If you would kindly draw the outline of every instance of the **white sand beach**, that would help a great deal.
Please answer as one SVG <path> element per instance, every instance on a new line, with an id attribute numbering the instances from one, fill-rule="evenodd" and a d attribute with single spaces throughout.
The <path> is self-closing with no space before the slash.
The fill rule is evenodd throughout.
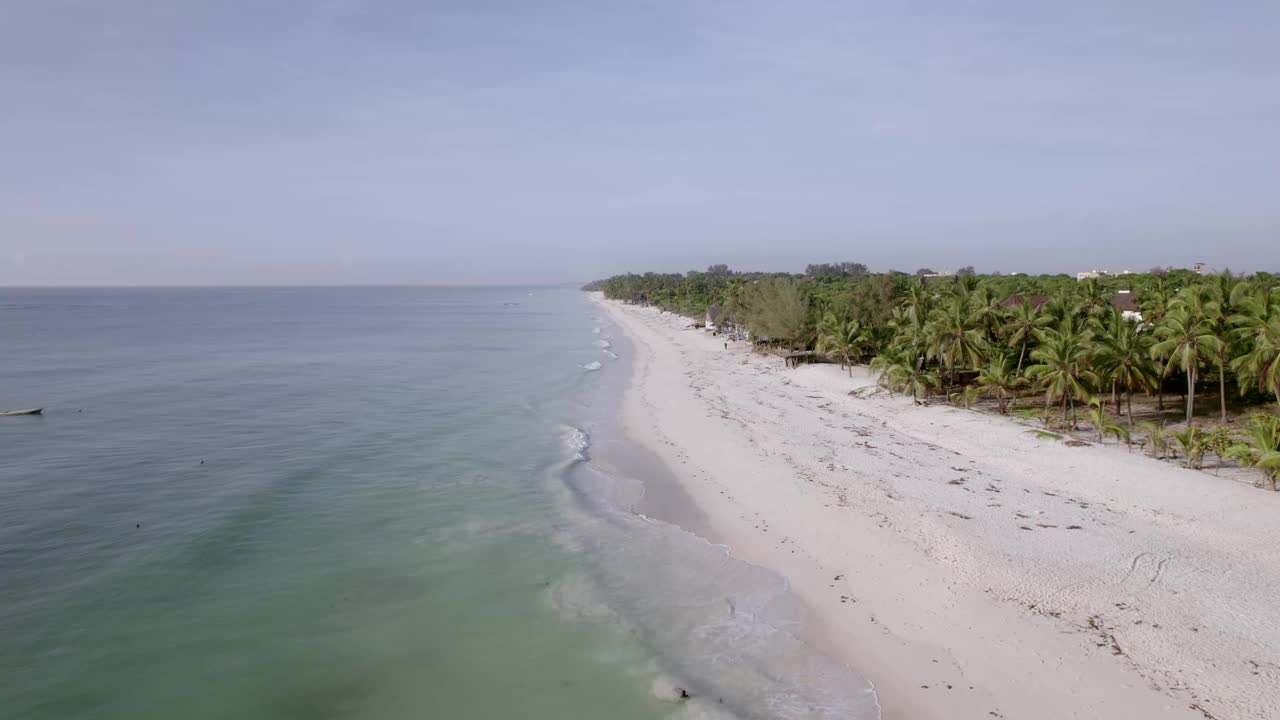
<path id="1" fill-rule="evenodd" d="M 1280 719 L 1280 496 L 1237 481 L 1177 467 L 1113 445 L 1067 446 L 1012 420 L 943 406 L 917 407 L 902 397 L 850 397 L 849 390 L 873 384 L 864 369 L 849 376 L 832 364 L 785 369 L 781 360 L 690 328 L 685 318 L 594 297 L 636 345 L 635 374 L 625 404 L 627 434 L 656 451 L 679 478 L 715 537 L 739 557 L 783 574 L 810 609 L 822 636 L 853 668 L 875 682 L 886 719 L 898 720 L 1214 718 L 1218 720 Z"/>

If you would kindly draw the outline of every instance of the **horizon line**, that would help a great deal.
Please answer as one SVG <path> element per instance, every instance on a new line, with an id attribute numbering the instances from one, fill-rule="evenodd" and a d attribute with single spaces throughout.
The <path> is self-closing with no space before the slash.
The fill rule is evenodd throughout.
<path id="1" fill-rule="evenodd" d="M 337 283 L 301 284 L 233 284 L 188 284 L 180 285 L 146 284 L 0 284 L 0 290 L 19 289 L 37 290 L 44 289 L 239 289 L 346 289 L 375 288 L 399 289 L 420 288 L 474 288 L 535 287 L 550 288 L 582 285 L 578 280 L 550 283 Z"/>

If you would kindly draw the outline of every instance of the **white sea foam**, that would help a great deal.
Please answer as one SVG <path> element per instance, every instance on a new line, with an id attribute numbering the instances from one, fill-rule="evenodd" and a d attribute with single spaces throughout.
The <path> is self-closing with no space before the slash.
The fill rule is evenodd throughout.
<path id="1" fill-rule="evenodd" d="M 739 713 L 797 720 L 872 720 L 880 716 L 871 685 L 835 660 L 807 645 L 797 634 L 804 612 L 782 577 L 736 559 L 728 551 L 674 525 L 642 517 L 633 509 L 644 488 L 639 481 L 603 472 L 586 455 L 590 440 L 583 431 L 571 428 L 565 434 L 566 447 L 578 461 L 568 465 L 564 479 L 575 501 L 564 506 L 571 521 L 562 526 L 562 542 L 591 561 L 590 583 L 564 586 L 555 592 L 552 600 L 565 618 L 602 621 L 644 638 L 659 654 L 661 668 L 655 667 L 651 690 L 653 696 L 676 703 L 671 720 L 732 719 Z M 691 697 L 679 697 L 683 687 Z"/>
<path id="2" fill-rule="evenodd" d="M 592 329 L 592 333 L 595 334 L 599 334 L 602 332 L 602 328 L 597 326 Z"/>
<path id="3" fill-rule="evenodd" d="M 562 437 L 563 442 L 569 451 L 573 459 L 581 461 L 587 459 L 587 452 L 590 446 L 590 439 L 588 434 L 584 430 L 574 427 L 565 427 Z"/>
<path id="4" fill-rule="evenodd" d="M 606 339 L 598 339 L 594 341 L 594 342 L 597 347 L 603 348 L 607 348 L 611 347 L 611 342 Z"/>
<path id="5" fill-rule="evenodd" d="M 619 356 L 611 351 L 607 349 L 606 349 L 602 351 L 608 356 L 613 359 L 618 359 Z"/>
<path id="6" fill-rule="evenodd" d="M 659 673 L 653 680 L 650 691 L 653 696 L 659 699 L 672 702 L 681 700 L 681 690 L 684 689 L 684 684 L 677 679 L 664 673 Z"/>
<path id="7" fill-rule="evenodd" d="M 589 371 L 594 371 L 598 370 L 602 368 L 602 364 L 598 361 L 592 361 L 582 366 L 583 369 Z"/>

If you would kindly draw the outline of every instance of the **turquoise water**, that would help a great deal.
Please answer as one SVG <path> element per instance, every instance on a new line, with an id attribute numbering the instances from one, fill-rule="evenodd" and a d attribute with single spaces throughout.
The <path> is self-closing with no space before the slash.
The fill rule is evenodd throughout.
<path id="1" fill-rule="evenodd" d="M 5 718 L 467 718 L 864 717 L 865 683 L 795 643 L 783 580 L 736 562 L 691 534 L 626 511 L 644 482 L 606 473 L 590 463 L 585 432 L 618 432 L 612 421 L 626 363 L 601 349 L 611 331 L 574 289 L 388 289 L 0 290 L 0 336 L 7 356 L 0 374 L 0 408 L 46 406 L 44 417 L 0 418 L 0 707 Z M 676 686 L 696 689 L 696 703 L 671 702 Z"/>

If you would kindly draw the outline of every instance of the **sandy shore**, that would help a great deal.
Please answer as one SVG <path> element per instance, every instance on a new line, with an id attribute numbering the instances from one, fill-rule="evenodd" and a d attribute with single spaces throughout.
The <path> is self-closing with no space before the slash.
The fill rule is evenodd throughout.
<path id="1" fill-rule="evenodd" d="M 636 345 L 635 374 L 625 402 L 626 433 L 654 450 L 676 474 L 714 534 L 737 556 L 784 574 L 811 609 L 823 633 L 853 667 L 876 683 L 885 717 L 894 720 L 1009 718 L 1175 718 L 1227 720 L 1280 717 L 1280 496 L 1111 446 L 1074 447 L 1038 437 L 1018 422 L 945 407 L 918 408 L 900 397 L 850 398 L 849 390 L 873 384 L 865 372 L 826 365 L 787 370 L 778 359 L 752 355 L 745 343 L 728 344 L 668 314 L 596 299 Z"/>

